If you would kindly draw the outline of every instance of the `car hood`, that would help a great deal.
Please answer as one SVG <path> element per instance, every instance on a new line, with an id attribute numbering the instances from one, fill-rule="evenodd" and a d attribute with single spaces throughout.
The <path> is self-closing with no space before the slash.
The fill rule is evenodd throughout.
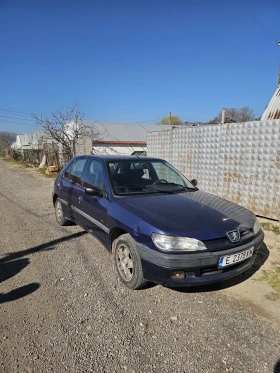
<path id="1" fill-rule="evenodd" d="M 121 199 L 121 204 L 130 211 L 139 217 L 142 221 L 150 224 L 159 231 L 172 235 L 185 236 L 205 240 L 220 238 L 226 236 L 226 232 L 237 229 L 244 230 L 252 229 L 255 221 L 255 215 L 250 211 L 240 206 L 226 200 L 203 191 L 199 191 L 170 194 L 126 197 Z"/>

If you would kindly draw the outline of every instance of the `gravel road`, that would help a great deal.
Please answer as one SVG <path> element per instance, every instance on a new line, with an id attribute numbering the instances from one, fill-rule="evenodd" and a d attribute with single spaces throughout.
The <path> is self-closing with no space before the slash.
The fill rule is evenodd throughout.
<path id="1" fill-rule="evenodd" d="M 139 291 L 130 291 L 119 282 L 113 268 L 113 261 L 101 244 L 77 226 L 60 227 L 56 224 L 51 198 L 53 181 L 33 171 L 0 160 L 0 198 L 1 214 L 0 237 L 0 279 L 1 283 L 0 306 L 0 372 L 85 372 L 206 373 L 236 372 L 241 373 L 280 373 L 280 332 L 267 321 L 254 314 L 241 303 L 218 292 L 201 291 L 194 289 L 177 291 L 159 286 L 152 286 Z"/>

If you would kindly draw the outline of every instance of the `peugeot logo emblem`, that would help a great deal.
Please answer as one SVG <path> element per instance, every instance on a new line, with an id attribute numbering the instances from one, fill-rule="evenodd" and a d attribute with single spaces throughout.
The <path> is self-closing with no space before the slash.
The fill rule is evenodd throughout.
<path id="1" fill-rule="evenodd" d="M 226 232 L 226 234 L 229 239 L 232 243 L 239 242 L 240 240 L 240 234 L 239 230 L 233 230 L 235 231 Z"/>

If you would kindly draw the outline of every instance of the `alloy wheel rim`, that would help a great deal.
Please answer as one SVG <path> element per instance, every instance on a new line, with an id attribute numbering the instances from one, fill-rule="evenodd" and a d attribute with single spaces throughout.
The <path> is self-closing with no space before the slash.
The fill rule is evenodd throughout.
<path id="1" fill-rule="evenodd" d="M 131 253 L 129 249 L 126 245 L 122 244 L 117 249 L 117 264 L 118 270 L 121 276 L 125 281 L 129 281 L 132 277 L 134 272 L 134 267 Z"/>
<path id="2" fill-rule="evenodd" d="M 56 211 L 57 215 L 57 218 L 60 222 L 61 220 L 63 215 L 62 212 L 62 208 L 60 202 L 59 204 L 58 202 Z"/>

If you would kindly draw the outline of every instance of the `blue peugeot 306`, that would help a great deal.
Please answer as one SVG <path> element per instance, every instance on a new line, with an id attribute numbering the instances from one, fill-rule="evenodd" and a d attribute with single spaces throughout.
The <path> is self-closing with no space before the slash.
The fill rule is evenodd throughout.
<path id="1" fill-rule="evenodd" d="M 99 239 L 114 257 L 116 270 L 122 282 L 131 289 L 142 288 L 148 281 L 173 287 L 206 284 L 222 281 L 234 277 L 246 270 L 254 263 L 259 249 L 263 241 L 264 235 L 254 214 L 245 208 L 213 195 L 200 190 L 196 186 L 196 180 L 189 181 L 165 160 L 147 157 L 123 156 L 79 156 L 72 159 L 60 172 L 55 182 L 53 194 L 53 203 L 58 224 L 65 225 L 74 222 Z"/>

